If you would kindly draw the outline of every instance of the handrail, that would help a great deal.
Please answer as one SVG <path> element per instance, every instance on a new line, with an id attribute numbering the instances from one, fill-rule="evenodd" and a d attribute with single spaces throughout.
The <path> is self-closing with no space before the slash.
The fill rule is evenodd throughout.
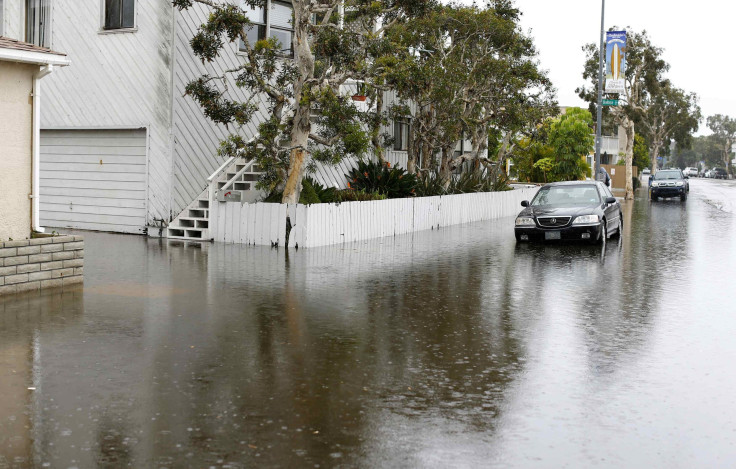
<path id="1" fill-rule="evenodd" d="M 255 158 L 251 160 L 246 162 L 243 168 L 236 173 L 232 178 L 230 178 L 222 188 L 218 189 L 224 191 L 232 186 L 240 176 L 247 171 L 252 168 L 255 162 Z"/>
<path id="2" fill-rule="evenodd" d="M 235 161 L 236 157 L 231 157 L 223 163 L 220 167 L 207 178 L 207 182 L 210 183 L 222 173 L 228 167 Z"/>
<path id="3" fill-rule="evenodd" d="M 211 202 L 215 200 L 217 189 L 215 189 L 216 179 L 224 172 L 238 159 L 243 157 L 230 157 L 214 172 L 207 178 L 208 188 L 208 197 Z M 251 143 L 256 139 L 253 137 L 246 143 Z"/>

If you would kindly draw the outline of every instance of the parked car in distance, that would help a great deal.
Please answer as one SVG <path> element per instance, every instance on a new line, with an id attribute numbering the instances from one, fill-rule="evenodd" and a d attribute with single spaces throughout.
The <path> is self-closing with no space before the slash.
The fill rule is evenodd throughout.
<path id="1" fill-rule="evenodd" d="M 712 178 L 712 169 L 705 170 L 703 177 L 708 178 Z"/>
<path id="2" fill-rule="evenodd" d="M 656 202 L 659 198 L 678 197 L 683 201 L 687 200 L 687 195 L 689 191 L 689 182 L 687 177 L 678 169 L 659 170 L 654 176 L 651 185 L 651 199 Z"/>
<path id="3" fill-rule="evenodd" d="M 686 167 L 683 171 L 683 175 L 690 177 L 697 177 L 698 173 L 698 169 L 694 167 Z"/>
<path id="4" fill-rule="evenodd" d="M 642 175 L 649 175 L 651 174 L 651 170 L 648 168 L 644 168 L 642 171 Z"/>
<path id="5" fill-rule="evenodd" d="M 716 167 L 712 169 L 712 173 L 711 177 L 717 179 L 728 179 L 728 175 L 725 169 Z"/>
<path id="6" fill-rule="evenodd" d="M 620 237 L 623 224 L 620 205 L 607 186 L 600 181 L 570 181 L 551 183 L 542 186 L 532 200 L 522 202 L 523 209 L 515 220 L 515 234 L 517 242 L 532 241 L 567 240 L 583 240 L 594 244 L 599 243 L 612 236 Z"/>

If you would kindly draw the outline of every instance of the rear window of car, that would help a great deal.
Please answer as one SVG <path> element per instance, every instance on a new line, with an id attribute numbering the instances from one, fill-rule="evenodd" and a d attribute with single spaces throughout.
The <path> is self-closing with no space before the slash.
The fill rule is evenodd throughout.
<path id="1" fill-rule="evenodd" d="M 597 190 L 594 185 L 574 185 L 564 186 L 550 186 L 542 187 L 532 201 L 531 206 L 551 205 L 564 206 L 574 206 L 578 205 L 583 206 L 600 203 L 600 198 Z"/>
<path id="2" fill-rule="evenodd" d="M 680 179 L 681 177 L 680 172 L 678 171 L 671 171 L 663 170 L 658 172 L 657 172 L 654 177 L 654 178 L 658 180 L 663 179 Z"/>

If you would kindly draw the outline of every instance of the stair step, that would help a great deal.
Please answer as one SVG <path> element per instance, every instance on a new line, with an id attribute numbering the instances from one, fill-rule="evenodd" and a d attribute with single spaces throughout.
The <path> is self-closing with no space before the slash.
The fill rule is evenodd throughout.
<path id="1" fill-rule="evenodd" d="M 207 210 L 203 209 L 188 209 L 188 217 L 185 218 L 207 218 Z"/>

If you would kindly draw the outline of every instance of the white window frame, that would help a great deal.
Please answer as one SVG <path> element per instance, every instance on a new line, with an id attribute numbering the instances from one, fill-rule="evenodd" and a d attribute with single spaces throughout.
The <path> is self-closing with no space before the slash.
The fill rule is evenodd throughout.
<path id="1" fill-rule="evenodd" d="M 411 119 L 395 119 L 393 127 L 394 138 L 393 151 L 399 151 L 404 152 L 408 151 L 409 139 L 409 134 L 411 123 Z"/>
<path id="2" fill-rule="evenodd" d="M 4 36 L 4 20 L 5 16 L 4 14 L 5 4 L 4 0 L 0 0 L 0 36 Z"/>
<path id="3" fill-rule="evenodd" d="M 129 33 L 133 33 L 138 31 L 138 24 L 137 20 L 139 7 L 138 0 L 133 0 L 134 2 L 133 27 L 126 28 L 112 29 L 105 29 L 106 4 L 106 0 L 100 0 L 100 24 L 98 34 L 112 34 Z"/>
<path id="4" fill-rule="evenodd" d="M 52 48 L 52 40 L 53 36 L 52 32 L 53 20 L 53 5 L 52 0 L 22 0 L 23 24 L 23 29 L 21 35 L 23 41 L 37 45 L 40 47 Z M 48 4 L 48 16 L 46 22 L 46 34 L 48 37 L 47 44 L 38 44 L 32 40 L 28 41 L 28 1 L 37 1 L 39 6 L 44 2 Z"/>
<path id="5" fill-rule="evenodd" d="M 264 9 L 264 13 L 265 29 L 264 38 L 260 38 L 258 39 L 271 38 L 271 15 L 268 13 L 271 11 L 272 3 L 289 4 L 293 15 L 293 6 L 292 2 L 285 0 L 267 0 Z M 291 33 L 292 43 L 288 45 L 288 49 L 282 49 L 279 54 L 283 57 L 288 58 L 293 58 L 294 54 L 293 47 L 293 39 L 295 32 L 292 25 Z M 241 47 L 242 40 L 239 39 L 236 43 L 236 53 L 239 55 L 245 55 L 245 51 Z M 241 8 L 248 8 L 247 5 L 241 2 Z M 264 25 L 264 23 L 253 23 L 257 25 Z M 284 30 L 284 28 L 276 27 L 279 30 Z"/>

